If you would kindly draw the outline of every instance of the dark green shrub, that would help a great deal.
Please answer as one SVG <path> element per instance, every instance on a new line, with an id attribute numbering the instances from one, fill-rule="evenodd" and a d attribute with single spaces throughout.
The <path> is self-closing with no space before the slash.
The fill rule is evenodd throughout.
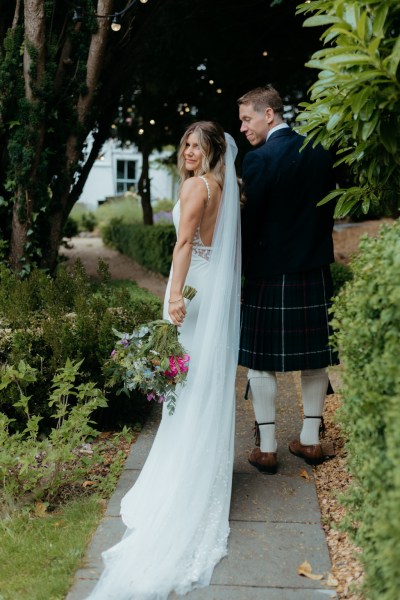
<path id="1" fill-rule="evenodd" d="M 107 225 L 102 228 L 102 236 L 104 243 L 113 247 L 130 257 L 140 264 L 153 271 L 158 272 L 165 276 L 169 274 L 173 250 L 176 240 L 176 235 L 174 225 L 158 225 L 157 227 L 134 224 L 124 224 L 121 220 L 113 219 Z"/>
<path id="2" fill-rule="evenodd" d="M 172 199 L 166 198 L 161 198 L 163 199 L 158 199 L 153 206 L 153 214 L 156 214 L 160 212 L 171 212 L 174 206 L 174 202 Z"/>
<path id="3" fill-rule="evenodd" d="M 335 297 L 346 282 L 351 280 L 353 276 L 352 272 L 350 267 L 341 263 L 332 263 L 330 266 L 333 284 L 333 294 Z"/>
<path id="4" fill-rule="evenodd" d="M 345 525 L 362 551 L 361 559 L 365 568 L 365 596 L 370 600 L 397 600 L 399 596 L 400 572 L 399 550 L 400 546 L 400 385 L 399 343 L 400 339 L 400 221 L 391 226 L 382 227 L 378 238 L 362 238 L 359 256 L 352 261 L 354 279 L 339 294 L 334 303 L 336 338 L 344 368 L 343 404 L 339 417 L 347 442 L 348 466 L 353 476 L 353 482 L 343 499 L 348 508 Z"/>
<path id="5" fill-rule="evenodd" d="M 68 218 L 63 229 L 63 236 L 69 238 L 76 236 L 79 232 L 78 224 L 77 223 L 73 218 L 69 217 Z"/>
<path id="6" fill-rule="evenodd" d="M 111 286 L 103 266 L 103 281 L 99 284 L 92 284 L 79 262 L 71 273 L 60 267 L 56 276 L 51 278 L 40 270 L 33 270 L 29 277 L 22 281 L 4 267 L 0 267 L 0 364 L 16 365 L 22 360 L 38 371 L 36 382 L 28 388 L 27 394 L 32 395 L 31 410 L 45 418 L 48 414 L 47 398 L 50 384 L 56 370 L 64 365 L 67 359 L 83 361 L 80 371 L 83 382 L 92 381 L 102 388 L 104 384 L 103 365 L 114 347 L 115 339 L 112 328 L 122 331 L 133 329 L 139 323 L 160 317 L 160 300 L 132 283 L 127 289 Z M 11 386 L 6 390 L 0 390 L 0 410 L 10 417 L 17 419 L 16 427 L 21 416 L 12 405 L 18 397 L 19 392 L 16 386 Z M 135 395 L 132 401 L 141 404 L 141 397 Z M 110 414 L 114 409 L 114 402 L 110 402 Z M 42 424 L 46 427 L 46 418 Z M 103 417 L 102 424 L 107 424 Z M 111 391 L 111 397 L 116 393 Z M 118 399 L 118 406 L 122 405 Z"/>
<path id="7" fill-rule="evenodd" d="M 97 224 L 97 220 L 96 216 L 93 212 L 89 211 L 90 212 L 83 213 L 80 217 L 78 224 L 80 230 L 83 231 L 87 231 L 92 232 L 96 226 Z"/>

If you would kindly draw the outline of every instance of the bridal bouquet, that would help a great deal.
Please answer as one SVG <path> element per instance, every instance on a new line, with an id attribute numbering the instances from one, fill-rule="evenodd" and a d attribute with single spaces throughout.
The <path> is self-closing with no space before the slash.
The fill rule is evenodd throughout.
<path id="1" fill-rule="evenodd" d="M 122 391 L 128 392 L 137 389 L 145 392 L 149 401 L 165 402 L 170 416 L 174 412 L 176 404 L 175 388 L 177 384 L 183 384 L 187 376 L 190 357 L 178 340 L 178 328 L 167 320 L 158 320 L 139 325 L 132 333 L 122 333 L 112 329 L 119 339 L 106 366 L 106 372 L 111 376 L 106 384 L 110 386 L 123 383 Z M 195 296 L 196 290 L 189 286 L 185 286 L 182 293 L 186 304 Z"/>

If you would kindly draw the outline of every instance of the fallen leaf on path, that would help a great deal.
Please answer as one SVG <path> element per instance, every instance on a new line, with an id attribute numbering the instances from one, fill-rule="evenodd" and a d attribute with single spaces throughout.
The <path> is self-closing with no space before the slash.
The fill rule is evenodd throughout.
<path id="1" fill-rule="evenodd" d="M 312 568 L 309 562 L 308 561 L 304 561 L 298 568 L 297 570 L 297 574 L 308 578 L 314 580 L 321 580 L 324 576 L 320 574 L 316 574 L 312 573 Z"/>
<path id="2" fill-rule="evenodd" d="M 88 480 L 87 480 L 82 484 L 83 487 L 94 486 L 92 485 L 97 485 L 97 482 Z"/>
<path id="3" fill-rule="evenodd" d="M 307 469 L 300 469 L 299 473 L 301 477 L 302 477 L 308 480 L 309 479 L 310 479 L 309 473 L 305 470 Z"/>

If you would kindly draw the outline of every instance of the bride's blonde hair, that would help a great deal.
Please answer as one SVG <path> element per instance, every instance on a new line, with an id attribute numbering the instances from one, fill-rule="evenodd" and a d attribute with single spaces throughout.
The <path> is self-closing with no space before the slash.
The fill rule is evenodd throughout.
<path id="1" fill-rule="evenodd" d="M 224 157 L 226 150 L 226 145 L 224 131 L 219 124 L 211 121 L 199 121 L 191 125 L 185 132 L 180 142 L 178 153 L 178 168 L 181 178 L 181 185 L 187 179 L 193 176 L 198 176 L 211 172 L 216 180 L 222 189 L 224 183 L 225 169 L 225 161 Z M 198 137 L 200 147 L 202 154 L 202 163 L 199 172 L 188 171 L 185 167 L 184 151 L 185 151 L 187 139 L 194 132 Z"/>

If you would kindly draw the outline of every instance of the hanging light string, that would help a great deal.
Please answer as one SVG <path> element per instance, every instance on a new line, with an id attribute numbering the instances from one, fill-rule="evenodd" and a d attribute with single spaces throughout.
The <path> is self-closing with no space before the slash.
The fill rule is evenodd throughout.
<path id="1" fill-rule="evenodd" d="M 121 28 L 121 19 L 123 15 L 136 5 L 139 1 L 143 4 L 147 3 L 148 0 L 134 0 L 125 7 L 125 8 L 120 11 L 110 14 L 102 15 L 94 13 L 93 16 L 100 18 L 111 19 L 111 29 L 114 31 L 119 31 Z M 72 19 L 74 23 L 82 22 L 84 18 L 85 14 L 80 6 L 76 6 L 74 9 Z"/>

